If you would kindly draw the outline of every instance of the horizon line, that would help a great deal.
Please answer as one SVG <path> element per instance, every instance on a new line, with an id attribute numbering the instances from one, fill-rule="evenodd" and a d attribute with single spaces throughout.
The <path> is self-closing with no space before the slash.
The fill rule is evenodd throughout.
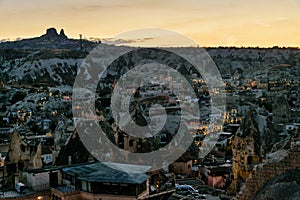
<path id="1" fill-rule="evenodd" d="M 235 45 L 230 45 L 207 46 L 195 45 L 197 46 L 192 45 L 190 46 L 172 46 L 162 47 L 165 48 L 230 48 L 249 49 L 253 49 L 257 48 L 260 49 L 300 49 L 300 46 L 294 45 L 296 46 L 289 46 L 291 45 L 286 46 L 282 46 L 276 45 L 269 46 L 251 45 L 247 46 Z M 99 40 L 83 38 L 85 39 L 82 39 L 87 41 L 94 42 L 101 42 L 102 44 L 118 46 L 122 46 L 137 47 L 141 48 L 141 46 L 134 46 L 123 44 L 115 44 L 103 42 L 102 41 L 99 37 Z M 7 39 L 0 39 L 0 45 L 4 43 L 14 42 L 18 42 L 24 40 L 38 38 L 36 37 L 33 37 L 29 38 L 17 38 L 13 40 Z M 78 38 L 69 38 L 67 39 L 76 40 L 81 40 Z M 157 46 L 157 48 L 162 48 L 159 46 Z M 105 39 L 107 38 L 103 38 L 101 39 Z"/>

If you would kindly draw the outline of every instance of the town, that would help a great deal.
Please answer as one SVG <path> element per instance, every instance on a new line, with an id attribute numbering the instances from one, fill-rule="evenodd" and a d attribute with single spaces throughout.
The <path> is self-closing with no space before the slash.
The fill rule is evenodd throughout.
<path id="1" fill-rule="evenodd" d="M 83 91 L 76 92 L 73 86 L 78 69 L 90 51 L 99 44 L 106 49 L 119 47 L 81 39 L 68 39 L 63 30 L 58 34 L 55 28 L 50 28 L 40 37 L 13 42 L 0 43 L 0 100 L 0 197 L 10 199 L 50 199 L 54 200 L 89 199 L 111 200 L 116 199 L 165 199 L 169 200 L 184 199 L 263 199 L 268 195 L 272 200 L 272 195 L 283 195 L 291 199 L 299 197 L 300 105 L 300 50 L 296 48 L 240 48 L 232 47 L 206 48 L 207 53 L 211 56 L 221 74 L 223 84 L 221 88 L 209 86 L 205 77 L 193 72 L 183 75 L 191 83 L 191 90 L 196 96 L 188 96 L 182 80 L 174 78 L 176 72 L 155 63 L 133 72 L 132 76 L 139 85 L 133 84 L 127 79 L 121 83 L 119 79 L 136 64 L 133 56 L 124 56 L 113 63 L 107 73 L 102 75 L 97 85 L 95 95 L 90 99 Z M 120 149 L 133 153 L 145 153 L 160 150 L 169 144 L 176 136 L 181 118 L 185 120 L 185 134 L 192 138 L 189 148 L 173 162 L 163 168 L 152 170 L 150 165 L 144 165 L 110 162 L 114 152 L 107 153 L 108 149 L 100 149 L 97 156 L 86 147 L 75 123 L 74 112 L 85 118 L 89 118 L 89 112 L 74 100 L 74 91 L 80 95 L 81 103 L 86 104 L 92 99 L 97 119 L 110 142 Z M 130 135 L 125 130 L 129 130 L 132 126 L 130 119 L 117 123 L 127 112 L 136 124 L 147 126 L 156 133 L 153 137 L 141 138 Z M 114 93 L 118 112 L 114 113 L 111 109 L 113 90 L 122 86 L 127 88 Z M 152 105 L 158 105 L 163 108 L 168 117 L 165 124 L 161 124 L 161 113 Z M 220 106 L 214 106 L 212 100 L 216 95 L 225 102 Z M 158 72 L 158 76 L 151 76 L 150 80 L 143 79 L 145 73 Z M 128 93 L 131 98 L 129 102 L 117 102 Z M 187 47 L 183 49 L 187 53 L 195 51 L 195 47 Z M 118 170 L 112 165 L 122 168 L 130 168 L 132 172 Z M 195 117 L 197 108 L 201 115 Z M 271 183 L 277 184 L 278 188 L 274 188 Z M 168 57 L 161 52 L 160 57 Z M 190 115 L 181 115 L 186 112 Z M 158 127 L 162 127 L 157 133 Z"/>

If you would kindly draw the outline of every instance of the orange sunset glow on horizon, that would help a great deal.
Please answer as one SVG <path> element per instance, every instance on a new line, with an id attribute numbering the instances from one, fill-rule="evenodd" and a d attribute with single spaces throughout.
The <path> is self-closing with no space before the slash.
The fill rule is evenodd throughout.
<path id="1" fill-rule="evenodd" d="M 118 34 L 136 29 L 148 27 L 152 27 L 171 30 L 182 34 L 196 42 L 201 46 L 210 47 L 222 46 L 267 47 L 277 46 L 294 47 L 300 47 L 300 0 L 290 0 L 282 1 L 278 0 L 252 1 L 222 0 L 189 0 L 185 1 L 173 0 L 160 1 L 158 0 L 91 0 L 67 0 L 63 1 L 55 0 L 51 1 L 29 0 L 25 1 L 15 0 L 0 0 L 0 24 L 1 28 L 0 35 L 0 40 L 14 40 L 20 38 L 27 38 L 36 37 L 44 34 L 46 29 L 50 27 L 54 27 L 58 29 L 64 29 L 67 36 L 71 38 L 78 38 L 81 33 L 86 39 L 95 38 L 104 39 L 113 37 Z"/>

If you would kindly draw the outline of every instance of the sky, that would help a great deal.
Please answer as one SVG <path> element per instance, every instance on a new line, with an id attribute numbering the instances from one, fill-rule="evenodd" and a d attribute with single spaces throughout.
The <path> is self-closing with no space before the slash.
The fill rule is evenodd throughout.
<path id="1" fill-rule="evenodd" d="M 63 28 L 67 36 L 73 38 L 79 38 L 80 33 L 86 38 L 100 38 L 105 40 L 121 33 L 133 30 L 147 27 L 151 27 L 171 30 L 179 33 L 191 39 L 201 46 L 259 46 L 263 47 L 284 46 L 300 47 L 300 0 L 208 0 L 95 0 L 53 0 L 49 1 L 33 0 L 0 0 L 0 39 L 10 39 L 35 37 L 44 34 L 47 28 L 54 27 L 59 30 Z"/>

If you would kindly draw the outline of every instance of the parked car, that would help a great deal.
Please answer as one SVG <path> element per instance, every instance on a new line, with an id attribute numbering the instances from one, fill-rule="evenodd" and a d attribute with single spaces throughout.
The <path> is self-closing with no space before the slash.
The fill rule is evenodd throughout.
<path id="1" fill-rule="evenodd" d="M 198 190 L 194 189 L 191 185 L 177 185 L 176 188 L 176 192 L 177 194 L 186 195 L 196 193 L 198 193 Z"/>

